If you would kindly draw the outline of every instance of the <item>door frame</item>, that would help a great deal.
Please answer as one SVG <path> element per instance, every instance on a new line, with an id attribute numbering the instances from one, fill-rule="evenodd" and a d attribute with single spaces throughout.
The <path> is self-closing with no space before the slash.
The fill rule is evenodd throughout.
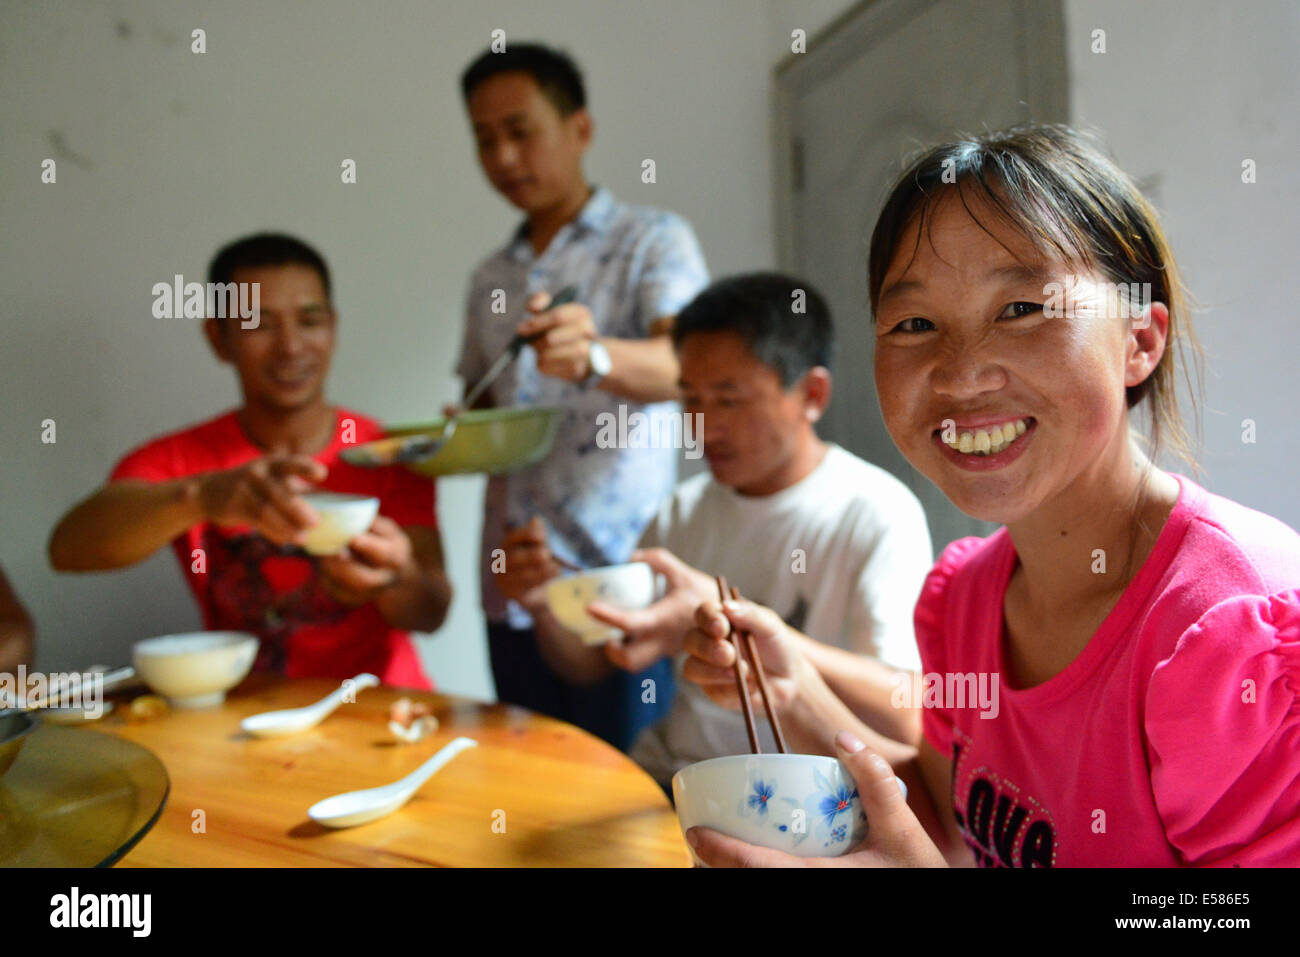
<path id="1" fill-rule="evenodd" d="M 883 41 L 913 18 L 946 0 L 863 0 L 842 13 L 809 42 L 806 53 L 789 53 L 774 69 L 773 161 L 777 264 L 780 268 L 793 272 L 798 261 L 794 224 L 798 158 L 794 135 L 796 99 Z M 1064 0 L 1014 0 L 1019 6 L 1017 45 L 1021 52 L 1023 87 L 1028 93 L 1023 120 L 1066 122 L 1069 116 L 1069 74 L 1065 37 Z"/>

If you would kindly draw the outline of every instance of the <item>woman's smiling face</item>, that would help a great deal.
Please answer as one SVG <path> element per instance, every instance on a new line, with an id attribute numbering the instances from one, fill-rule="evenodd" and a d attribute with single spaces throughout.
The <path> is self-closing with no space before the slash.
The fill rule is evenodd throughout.
<path id="1" fill-rule="evenodd" d="M 1082 273 L 1080 267 L 1043 257 L 1023 234 L 1005 224 L 988 208 L 972 205 L 983 226 L 953 196 L 933 204 L 918 244 L 916 223 L 904 233 L 882 283 L 876 311 L 875 381 L 886 427 L 905 457 L 967 515 L 1004 524 L 1016 522 L 1068 490 L 1085 471 L 1115 464 L 1127 441 L 1125 386 L 1135 384 L 1128 322 L 1120 317 L 1104 277 Z M 1060 302 L 1053 303 L 1052 291 L 1065 290 Z"/>

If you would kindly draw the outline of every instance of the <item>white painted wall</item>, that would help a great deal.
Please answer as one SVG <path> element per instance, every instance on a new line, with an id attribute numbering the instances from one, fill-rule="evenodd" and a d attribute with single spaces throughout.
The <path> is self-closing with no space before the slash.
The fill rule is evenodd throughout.
<path id="1" fill-rule="evenodd" d="M 1140 179 L 1154 179 L 1152 191 L 1186 282 L 1203 309 L 1193 319 L 1210 356 L 1203 409 L 1203 482 L 1212 490 L 1276 516 L 1300 529 L 1300 510 L 1293 475 L 1300 458 L 1300 436 L 1293 413 L 1300 405 L 1300 382 L 1296 379 L 1295 283 L 1300 217 L 1300 184 L 1296 176 L 1300 145 L 1300 78 L 1294 61 L 1300 45 L 1300 7 L 1291 0 L 1265 0 L 1227 5 L 1204 0 L 1091 0 L 1066 4 L 1073 122 L 1100 128 L 1121 166 Z M 1242 183 L 1242 161 L 1249 158 L 1257 163 L 1257 183 Z M 1090 52 L 1094 29 L 1106 30 L 1106 54 Z M 1257 443 L 1242 444 L 1244 419 L 1256 421 Z"/>
<path id="2" fill-rule="evenodd" d="M 767 9 L 766 49 L 772 51 L 777 62 L 792 53 L 792 30 L 803 29 L 805 39 L 811 44 L 820 32 L 833 26 L 837 19 L 859 4 L 860 0 L 768 0 Z"/>

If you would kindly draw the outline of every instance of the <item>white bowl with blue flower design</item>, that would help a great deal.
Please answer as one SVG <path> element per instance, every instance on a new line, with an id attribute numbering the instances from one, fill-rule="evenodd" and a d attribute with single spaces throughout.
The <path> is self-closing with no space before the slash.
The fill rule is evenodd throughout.
<path id="1" fill-rule="evenodd" d="M 772 754 L 723 756 L 692 764 L 675 773 L 672 782 L 674 802 L 683 834 L 692 827 L 704 826 L 746 842 L 805 857 L 827 857 L 845 854 L 863 840 L 868 828 L 857 786 L 847 768 L 836 758 L 818 755 L 776 753 Z"/>

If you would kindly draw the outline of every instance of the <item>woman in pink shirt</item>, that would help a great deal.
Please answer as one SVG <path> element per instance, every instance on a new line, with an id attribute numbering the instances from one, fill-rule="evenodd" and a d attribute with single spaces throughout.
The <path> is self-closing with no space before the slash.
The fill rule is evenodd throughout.
<path id="1" fill-rule="evenodd" d="M 907 459 L 968 515 L 1003 524 L 995 534 L 948 545 L 927 580 L 914 615 L 924 674 L 917 684 L 899 684 L 900 697 L 921 694 L 925 735 L 919 753 L 879 736 L 853 717 L 794 650 L 787 627 L 767 609 L 743 603 L 701 606 L 685 672 L 720 702 L 737 706 L 726 620 L 755 633 L 796 749 L 837 755 L 853 770 L 872 833 L 843 863 L 870 865 L 1093 866 L 1298 865 L 1300 855 L 1300 535 L 1277 520 L 1215 495 L 1153 464 L 1164 442 L 1187 454 L 1175 400 L 1176 358 L 1199 358 L 1177 272 L 1156 216 L 1131 179 L 1081 135 L 1060 127 L 1033 127 L 991 134 L 929 151 L 904 174 L 887 201 L 873 235 L 868 272 L 876 335 L 875 374 L 885 425 Z M 708 864 L 796 864 L 800 860 L 695 828 L 687 837 Z M 1130 410 L 1145 407 L 1151 435 L 1146 447 L 1132 428 Z M 909 784 L 910 804 L 900 796 L 894 774 Z"/>

